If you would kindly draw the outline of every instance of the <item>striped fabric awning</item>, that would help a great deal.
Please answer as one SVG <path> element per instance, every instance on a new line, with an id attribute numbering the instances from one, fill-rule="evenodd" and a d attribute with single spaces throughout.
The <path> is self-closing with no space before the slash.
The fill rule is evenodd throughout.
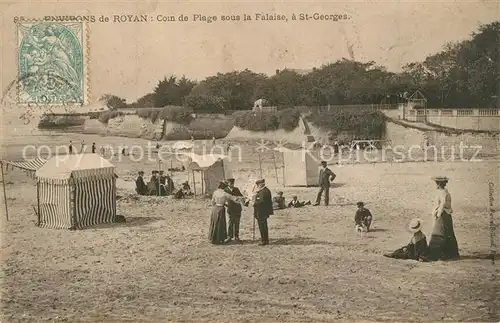
<path id="1" fill-rule="evenodd" d="M 10 161 L 2 160 L 2 163 L 8 166 L 9 165 L 20 169 L 25 171 L 31 175 L 34 176 L 36 171 L 44 165 L 47 161 L 47 160 L 43 158 L 38 157 L 30 160 L 16 161 Z"/>

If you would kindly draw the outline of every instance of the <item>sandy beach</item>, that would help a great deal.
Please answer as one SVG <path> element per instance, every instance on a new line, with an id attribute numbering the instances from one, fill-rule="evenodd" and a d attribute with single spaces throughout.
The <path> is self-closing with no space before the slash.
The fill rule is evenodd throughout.
<path id="1" fill-rule="evenodd" d="M 488 183 L 493 181 L 498 191 L 499 160 L 491 159 L 480 162 L 442 162 L 386 163 L 332 166 L 337 178 L 331 192 L 334 199 L 345 198 L 346 204 L 277 211 L 269 220 L 271 245 L 258 247 L 259 233 L 252 242 L 252 209 L 244 208 L 241 226 L 242 245 L 212 246 L 207 239 L 210 212 L 207 199 L 197 198 L 178 201 L 167 197 L 139 197 L 133 193 L 136 171 L 143 169 L 147 175 L 158 166 L 156 161 L 134 162 L 125 157 L 111 160 L 117 167 L 118 183 L 118 213 L 126 217 L 127 223 L 100 226 L 77 231 L 51 230 L 36 227 L 33 206 L 36 202 L 35 182 L 18 170 L 10 170 L 5 176 L 10 222 L 2 214 L 2 322 L 156 322 L 165 321 L 188 322 L 263 322 L 392 321 L 408 322 L 435 321 L 498 321 L 500 317 L 500 266 L 485 258 L 491 250 L 488 204 Z M 455 229 L 462 258 L 458 261 L 424 263 L 383 258 L 382 254 L 407 244 L 411 236 L 405 227 L 413 217 L 424 219 L 424 233 L 430 236 L 432 200 L 435 187 L 429 176 L 443 174 L 450 177 L 449 189 L 453 199 Z M 71 139 L 78 146 L 83 137 L 89 149 L 92 142 L 111 144 L 146 145 L 146 140 L 71 134 L 58 134 L 51 136 L 26 136 L 21 140 L 4 138 L 3 153 L 5 158 L 18 159 L 23 145 L 35 143 L 51 146 L 64 145 Z M 280 188 L 288 201 L 294 193 L 302 200 L 314 200 L 317 188 L 284 188 L 276 180 L 272 156 L 263 154 L 262 163 L 263 173 L 273 194 Z M 258 176 L 259 168 L 258 156 L 252 147 L 246 147 L 243 160 L 236 164 L 236 186 L 246 184 L 249 178 Z M 354 202 L 363 200 L 374 216 L 373 231 L 361 238 L 353 230 Z M 177 185 L 189 175 L 175 172 L 174 179 Z M 497 235 L 500 218 L 497 210 L 495 216 Z"/>

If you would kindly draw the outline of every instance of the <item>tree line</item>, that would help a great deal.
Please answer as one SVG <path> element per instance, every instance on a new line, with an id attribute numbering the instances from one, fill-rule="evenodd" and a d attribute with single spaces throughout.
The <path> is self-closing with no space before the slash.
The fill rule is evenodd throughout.
<path id="1" fill-rule="evenodd" d="M 284 108 L 296 106 L 313 106 L 367 104 L 391 104 L 403 102 L 416 90 L 420 90 L 427 98 L 429 107 L 444 108 L 498 107 L 497 93 L 500 76 L 498 69 L 499 62 L 500 21 L 480 26 L 477 32 L 472 33 L 470 40 L 446 44 L 441 52 L 429 56 L 423 61 L 405 65 L 402 72 L 397 73 L 391 72 L 373 62 L 360 62 L 344 59 L 324 65 L 304 74 L 291 70 L 277 71 L 275 75 L 269 76 L 248 70 L 220 73 L 197 82 L 184 77 L 170 76 L 160 80 L 152 92 L 147 94 L 130 104 L 118 96 L 108 94 L 103 97 L 111 108 L 144 108 L 174 106 L 188 107 L 196 112 L 219 112 L 251 109 L 255 100 L 265 98 L 269 105 Z"/>

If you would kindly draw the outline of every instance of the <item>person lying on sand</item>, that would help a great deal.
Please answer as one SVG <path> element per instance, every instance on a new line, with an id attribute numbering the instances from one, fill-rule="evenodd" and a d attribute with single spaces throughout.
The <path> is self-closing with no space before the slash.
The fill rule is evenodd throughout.
<path id="1" fill-rule="evenodd" d="M 294 195 L 288 205 L 288 208 L 296 208 L 303 207 L 307 205 L 311 205 L 311 201 L 303 202 L 299 201 L 297 196 L 295 195 Z"/>
<path id="2" fill-rule="evenodd" d="M 418 219 L 413 219 L 410 223 L 408 227 L 413 234 L 409 244 L 394 251 L 392 253 L 384 254 L 385 257 L 399 259 L 409 259 L 421 261 L 427 261 L 427 255 L 428 249 L 426 236 L 421 232 L 422 220 Z"/>
<path id="3" fill-rule="evenodd" d="M 286 204 L 284 196 L 282 191 L 278 191 L 277 194 L 278 196 L 273 197 L 273 209 L 277 210 L 284 209 L 286 208 Z"/>
<path id="4" fill-rule="evenodd" d="M 354 220 L 355 222 L 355 227 L 357 232 L 368 232 L 370 228 L 372 220 L 372 215 L 370 211 L 364 207 L 364 203 L 362 202 L 358 202 L 357 204 L 358 210 L 356 211 Z"/>

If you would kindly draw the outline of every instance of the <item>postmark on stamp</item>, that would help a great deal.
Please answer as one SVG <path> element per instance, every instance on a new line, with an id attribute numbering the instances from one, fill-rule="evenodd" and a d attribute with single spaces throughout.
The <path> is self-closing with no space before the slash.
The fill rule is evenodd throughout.
<path id="1" fill-rule="evenodd" d="M 52 23 L 40 21 L 17 24 L 18 40 L 18 77 L 19 81 L 17 94 L 18 104 L 57 105 L 82 105 L 87 103 L 87 93 L 88 85 L 87 70 L 86 31 L 84 23 L 78 22 L 64 22 Z"/>

